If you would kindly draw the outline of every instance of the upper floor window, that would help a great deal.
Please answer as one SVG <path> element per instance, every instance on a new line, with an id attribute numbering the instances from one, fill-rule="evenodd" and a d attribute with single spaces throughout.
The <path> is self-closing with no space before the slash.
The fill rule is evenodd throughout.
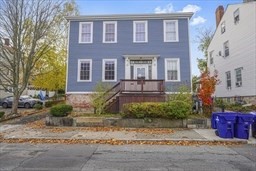
<path id="1" fill-rule="evenodd" d="M 78 62 L 78 76 L 77 81 L 84 82 L 88 82 L 92 80 L 92 60 L 90 59 L 79 59 Z"/>
<path id="2" fill-rule="evenodd" d="M 102 80 L 105 81 L 115 81 L 117 80 L 116 76 L 117 78 L 117 60 L 115 59 L 103 59 L 103 67 L 102 72 L 103 70 L 103 76 Z"/>
<path id="3" fill-rule="evenodd" d="M 117 41 L 117 22 L 115 21 L 111 21 L 109 22 L 103 22 L 103 43 L 116 43 Z"/>
<path id="4" fill-rule="evenodd" d="M 228 57 L 229 55 L 229 42 L 227 40 L 224 44 L 224 57 Z"/>
<path id="5" fill-rule="evenodd" d="M 231 72 L 229 71 L 227 72 L 226 73 L 226 79 L 227 89 L 231 89 Z"/>
<path id="6" fill-rule="evenodd" d="M 239 9 L 235 10 L 233 14 L 234 16 L 234 22 L 236 25 L 239 21 Z"/>
<path id="7" fill-rule="evenodd" d="M 176 20 L 164 20 L 164 42 L 174 42 L 179 41 L 178 34 L 178 21 Z"/>
<path id="8" fill-rule="evenodd" d="M 93 42 L 92 38 L 93 40 L 93 23 L 91 22 L 80 22 L 79 27 L 79 43 L 91 43 Z"/>
<path id="9" fill-rule="evenodd" d="M 166 58 L 165 61 L 165 80 L 168 81 L 180 81 L 180 63 L 178 58 Z"/>
<path id="10" fill-rule="evenodd" d="M 242 70 L 243 68 L 242 67 L 240 68 L 235 69 L 236 79 L 236 87 L 241 87 L 242 85 Z"/>
<path id="11" fill-rule="evenodd" d="M 213 64 L 213 52 L 212 50 L 209 54 L 210 60 L 210 64 Z"/>
<path id="12" fill-rule="evenodd" d="M 225 28 L 225 22 L 224 20 L 221 24 L 221 33 L 223 34 L 224 33 L 226 29 Z"/>
<path id="13" fill-rule="evenodd" d="M 148 42 L 148 30 L 147 21 L 134 21 L 133 24 L 133 42 L 139 43 L 142 42 Z"/>

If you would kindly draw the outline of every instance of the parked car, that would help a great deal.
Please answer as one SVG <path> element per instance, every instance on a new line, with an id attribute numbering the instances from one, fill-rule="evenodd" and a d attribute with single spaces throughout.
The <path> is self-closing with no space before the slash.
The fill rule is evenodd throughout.
<path id="1" fill-rule="evenodd" d="M 32 108 L 35 104 L 41 104 L 42 106 L 43 102 L 41 100 L 33 98 L 29 96 L 20 96 L 19 102 L 18 103 L 18 107 Z M 0 103 L 0 107 L 1 106 L 4 108 L 12 107 L 13 100 L 13 96 L 9 96 L 4 98 L 3 98 Z"/>

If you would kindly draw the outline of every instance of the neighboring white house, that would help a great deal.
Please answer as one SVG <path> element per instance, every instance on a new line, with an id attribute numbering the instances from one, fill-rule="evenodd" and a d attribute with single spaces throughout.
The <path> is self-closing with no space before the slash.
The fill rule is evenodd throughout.
<path id="1" fill-rule="evenodd" d="M 214 70 L 218 70 L 218 77 L 221 81 L 219 85 L 217 85 L 215 95 L 217 97 L 222 97 L 228 101 L 232 102 L 238 98 L 242 99 L 250 103 L 256 103 L 256 2 L 244 2 L 244 3 L 228 5 L 225 12 L 223 7 L 219 6 L 216 11 L 216 23 L 217 27 L 215 33 L 211 42 L 208 48 L 208 59 L 207 64 L 209 69 L 212 74 Z"/>

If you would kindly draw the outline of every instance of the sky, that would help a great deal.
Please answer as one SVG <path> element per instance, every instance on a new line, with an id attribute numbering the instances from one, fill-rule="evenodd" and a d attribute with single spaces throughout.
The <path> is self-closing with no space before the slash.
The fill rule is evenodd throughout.
<path id="1" fill-rule="evenodd" d="M 215 10 L 219 5 L 223 5 L 225 10 L 228 4 L 242 3 L 243 0 L 189 0 L 191 1 L 185 0 L 76 0 L 79 9 L 80 15 L 92 15 L 115 14 L 137 14 L 160 13 L 183 12 L 194 12 L 194 14 L 190 21 L 190 43 L 191 59 L 192 75 L 200 75 L 197 65 L 197 58 L 203 58 L 203 53 L 198 50 L 198 45 L 197 36 L 199 31 L 205 28 L 209 28 L 214 31 L 216 27 L 215 16 Z"/>

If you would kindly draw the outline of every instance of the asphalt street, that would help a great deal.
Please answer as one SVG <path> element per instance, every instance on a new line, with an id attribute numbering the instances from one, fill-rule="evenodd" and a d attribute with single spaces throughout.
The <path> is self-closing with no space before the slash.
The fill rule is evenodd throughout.
<path id="1" fill-rule="evenodd" d="M 228 147 L 226 146 L 168 146 L 131 145 L 123 145 L 119 146 L 103 145 L 83 145 L 45 144 L 10 144 L 2 143 L 0 149 L 0 170 L 3 171 L 7 170 L 20 171 L 57 171 L 61 170 L 66 171 L 173 171 L 171 170 L 180 171 L 187 170 L 191 171 L 219 170 L 232 171 L 236 170 L 247 171 L 256 171 L 256 145 L 244 145 Z"/>

